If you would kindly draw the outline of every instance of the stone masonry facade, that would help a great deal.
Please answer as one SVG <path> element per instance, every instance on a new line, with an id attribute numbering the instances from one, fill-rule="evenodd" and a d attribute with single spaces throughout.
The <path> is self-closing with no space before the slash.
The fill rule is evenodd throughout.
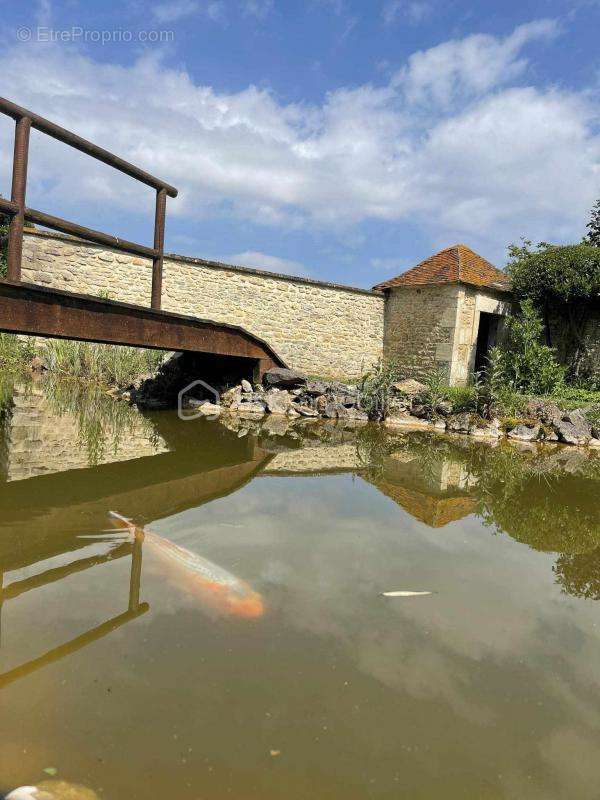
<path id="1" fill-rule="evenodd" d="M 383 293 L 353 288 L 178 256 L 166 256 L 164 264 L 162 307 L 166 310 L 213 321 L 239 325 L 268 343 L 289 366 L 312 375 L 338 379 L 355 379 L 383 356 L 385 298 Z M 24 242 L 22 281 L 80 293 L 107 296 L 114 299 L 148 307 L 151 293 L 151 262 L 57 234 L 27 231 Z"/>
<path id="2" fill-rule="evenodd" d="M 473 374 L 480 314 L 484 312 L 501 316 L 508 315 L 511 307 L 506 296 L 486 289 L 472 287 L 456 283 L 415 287 L 401 287 L 391 289 L 386 303 L 384 355 L 386 359 L 397 363 L 406 377 L 423 380 L 436 371 L 444 372 L 452 385 L 465 385 Z"/>

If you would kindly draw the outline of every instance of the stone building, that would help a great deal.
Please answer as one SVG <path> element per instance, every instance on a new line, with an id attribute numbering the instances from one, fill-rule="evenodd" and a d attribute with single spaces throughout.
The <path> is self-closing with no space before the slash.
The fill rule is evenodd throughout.
<path id="1" fill-rule="evenodd" d="M 465 384 L 473 373 L 484 369 L 488 351 L 495 343 L 504 317 L 511 309 L 511 294 L 508 276 L 462 243 L 440 251 L 399 276 L 376 285 L 374 289 L 386 293 L 384 328 L 384 357 L 398 364 L 405 376 L 423 379 L 436 370 L 445 370 L 452 386 Z"/>

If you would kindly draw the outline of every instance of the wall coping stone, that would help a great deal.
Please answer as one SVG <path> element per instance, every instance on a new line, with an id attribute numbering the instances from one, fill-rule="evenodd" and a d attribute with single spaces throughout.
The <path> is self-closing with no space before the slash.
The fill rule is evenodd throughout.
<path id="1" fill-rule="evenodd" d="M 376 297 L 385 300 L 385 293 L 378 290 L 368 289 L 314 279 L 302 276 L 296 276 L 243 266 L 227 264 L 226 263 L 165 252 L 164 259 L 194 266 L 200 266 L 223 271 L 232 271 L 243 274 L 274 279 L 292 283 L 300 283 L 317 287 Z M 57 232 L 26 228 L 23 235 L 30 236 L 35 236 L 63 241 L 72 244 L 82 244 L 88 247 L 103 250 L 109 250 L 116 253 L 120 251 L 77 237 L 71 236 Z"/>

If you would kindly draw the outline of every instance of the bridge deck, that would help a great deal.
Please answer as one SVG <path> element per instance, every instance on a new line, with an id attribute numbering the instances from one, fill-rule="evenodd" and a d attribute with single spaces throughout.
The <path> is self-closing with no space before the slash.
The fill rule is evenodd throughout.
<path id="1" fill-rule="evenodd" d="M 158 349 L 194 352 L 249 359 L 253 361 L 260 377 L 265 370 L 278 366 L 286 366 L 283 360 L 262 340 L 240 327 L 106 299 L 8 280 L 0 280 L 0 331 L 46 337 L 71 339 Z"/>

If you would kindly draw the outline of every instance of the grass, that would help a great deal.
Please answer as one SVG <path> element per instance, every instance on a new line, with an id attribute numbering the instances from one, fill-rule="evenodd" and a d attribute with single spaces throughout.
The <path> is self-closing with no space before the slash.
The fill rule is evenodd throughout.
<path id="1" fill-rule="evenodd" d="M 32 337 L 22 337 L 12 334 L 0 333 L 0 368 L 7 372 L 22 370 L 27 368 L 34 356 L 38 356 L 51 372 L 57 375 L 74 378 L 107 387 L 126 386 L 144 374 L 155 371 L 165 354 L 165 351 L 57 339 L 37 340 Z"/>
<path id="2" fill-rule="evenodd" d="M 155 370 L 164 356 L 164 351 L 143 349 L 113 345 L 99 344 L 69 340 L 46 340 L 40 353 L 49 370 L 56 374 L 82 379 L 106 386 L 126 386 L 140 376 Z"/>

